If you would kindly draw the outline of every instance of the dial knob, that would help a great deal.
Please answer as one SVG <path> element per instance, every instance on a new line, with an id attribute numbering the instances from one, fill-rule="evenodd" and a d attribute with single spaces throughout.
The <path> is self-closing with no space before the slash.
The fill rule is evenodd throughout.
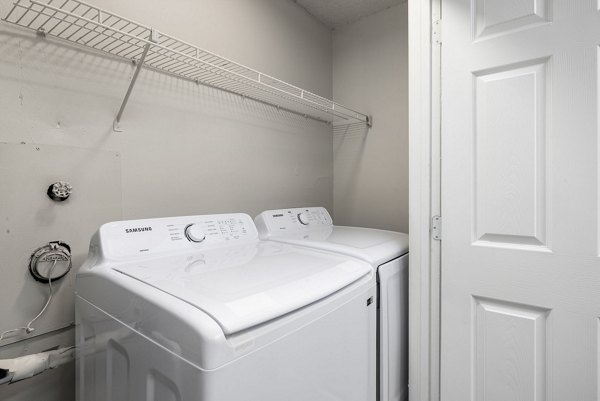
<path id="1" fill-rule="evenodd" d="M 197 224 L 191 224 L 185 227 L 185 235 L 186 237 L 189 241 L 198 243 L 204 241 L 206 237 L 200 226 Z"/>
<path id="2" fill-rule="evenodd" d="M 297 217 L 300 223 L 304 225 L 308 225 L 309 223 L 309 214 L 305 212 L 304 212 L 297 214 Z"/>

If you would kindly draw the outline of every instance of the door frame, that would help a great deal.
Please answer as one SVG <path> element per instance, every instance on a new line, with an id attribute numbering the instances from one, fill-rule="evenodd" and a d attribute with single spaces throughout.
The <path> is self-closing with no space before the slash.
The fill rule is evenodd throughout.
<path id="1" fill-rule="evenodd" d="M 409 288 L 409 401 L 438 401 L 440 397 L 440 298 L 441 276 L 441 241 L 432 239 L 431 224 L 433 216 L 441 214 L 441 55 L 441 0 L 408 0 L 409 72 L 409 215 L 410 249 Z"/>

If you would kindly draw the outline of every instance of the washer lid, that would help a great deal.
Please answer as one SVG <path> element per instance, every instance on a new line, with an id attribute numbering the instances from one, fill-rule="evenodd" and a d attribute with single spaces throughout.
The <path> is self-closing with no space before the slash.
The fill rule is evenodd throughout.
<path id="1" fill-rule="evenodd" d="M 156 288 L 195 306 L 211 316 L 222 328 L 227 336 L 268 321 L 303 307 L 328 296 L 366 276 L 374 274 L 371 266 L 359 260 L 315 250 L 271 242 L 264 242 L 243 246 L 235 246 L 212 250 L 184 257 L 155 259 L 112 268 L 115 270 Z"/>

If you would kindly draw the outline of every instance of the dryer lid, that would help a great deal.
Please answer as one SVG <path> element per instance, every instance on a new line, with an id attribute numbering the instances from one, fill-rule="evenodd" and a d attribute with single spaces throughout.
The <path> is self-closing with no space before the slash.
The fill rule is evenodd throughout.
<path id="1" fill-rule="evenodd" d="M 326 297 L 366 276 L 372 275 L 373 270 L 370 265 L 352 258 L 299 247 L 271 242 L 265 242 L 241 246 L 234 246 L 176 258 L 155 259 L 117 267 L 113 269 L 184 301 L 200 309 L 212 317 L 221 327 L 227 336 L 266 322 L 301 308 Z"/>
<path id="2" fill-rule="evenodd" d="M 408 253 L 409 243 L 407 234 L 384 230 L 356 227 L 334 226 L 331 217 L 325 208 L 319 207 L 307 207 L 264 211 L 255 218 L 255 222 L 260 238 L 336 252 L 359 258 L 377 266 L 404 255 Z"/>
<path id="3" fill-rule="evenodd" d="M 334 226 L 325 227 L 304 232 L 293 232 L 286 235 L 279 235 L 268 238 L 275 241 L 320 249 L 343 254 L 364 260 L 376 267 L 409 252 L 409 238 L 407 234 L 383 230 L 355 227 Z"/>
<path id="4" fill-rule="evenodd" d="M 387 244 L 392 243 L 396 244 L 397 251 L 400 255 L 408 252 L 408 235 L 402 233 L 376 229 L 358 227 L 336 226 L 315 231 L 301 237 L 308 240 L 328 242 L 334 246 L 336 245 L 355 248 L 361 250 L 367 250 L 370 248 L 375 248 Z"/>

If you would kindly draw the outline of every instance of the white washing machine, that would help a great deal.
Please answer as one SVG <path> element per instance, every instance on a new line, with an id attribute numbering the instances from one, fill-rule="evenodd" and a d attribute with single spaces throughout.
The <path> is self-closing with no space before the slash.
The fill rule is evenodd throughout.
<path id="1" fill-rule="evenodd" d="M 254 219 L 260 238 L 290 244 L 330 251 L 359 258 L 371 264 L 377 270 L 378 292 L 378 325 L 377 399 L 381 401 L 407 401 L 408 395 L 408 234 L 382 230 L 354 227 L 334 226 L 331 217 L 325 208 L 320 207 L 267 210 Z"/>
<path id="2" fill-rule="evenodd" d="M 77 275 L 76 299 L 77 341 L 77 395 L 79 401 L 148 401 L 362 401 L 375 399 L 376 389 L 373 373 L 376 368 L 375 344 L 376 284 L 373 268 L 362 260 L 333 253 L 285 244 L 259 240 L 253 221 L 245 213 L 114 222 L 103 225 L 92 239 L 88 258 Z"/>

